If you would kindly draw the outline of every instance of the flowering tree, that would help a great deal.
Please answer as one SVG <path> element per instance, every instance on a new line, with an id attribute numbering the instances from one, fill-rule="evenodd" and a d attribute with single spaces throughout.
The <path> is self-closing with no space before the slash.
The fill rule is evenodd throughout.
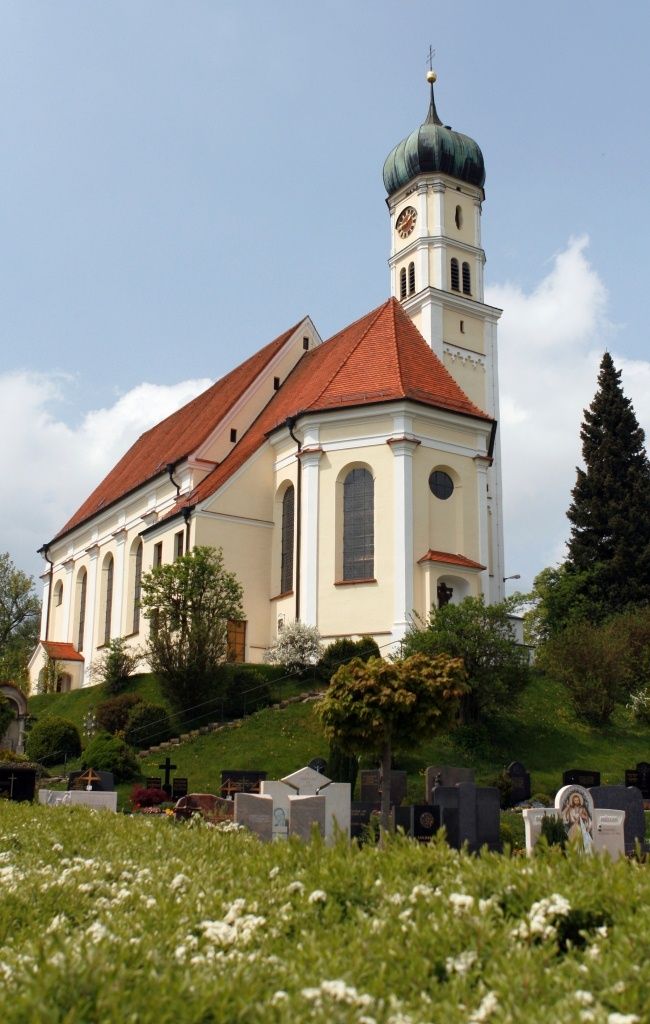
<path id="1" fill-rule="evenodd" d="M 387 662 L 380 658 L 372 658 L 366 663 L 358 659 L 341 666 L 333 677 L 328 689 L 315 708 L 327 737 L 349 752 L 360 751 L 377 755 L 380 760 L 382 784 L 381 823 L 384 832 L 389 826 L 390 794 L 389 782 L 393 747 L 439 732 L 450 725 L 457 714 L 460 700 L 467 690 L 462 660 L 442 655 L 432 657 L 416 654 L 402 660 Z"/>
<path id="2" fill-rule="evenodd" d="M 285 624 L 281 631 L 276 642 L 265 655 L 265 660 L 270 663 L 281 665 L 292 674 L 303 675 L 309 667 L 314 666 L 318 663 L 322 655 L 322 647 L 320 639 L 320 634 L 317 628 L 297 621 Z"/>

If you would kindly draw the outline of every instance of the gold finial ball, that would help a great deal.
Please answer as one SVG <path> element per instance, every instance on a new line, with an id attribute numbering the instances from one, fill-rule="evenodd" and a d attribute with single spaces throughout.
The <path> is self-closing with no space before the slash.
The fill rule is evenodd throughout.
<path id="1" fill-rule="evenodd" d="M 436 82 L 437 78 L 437 74 L 434 70 L 430 69 L 427 73 L 426 77 L 427 81 L 432 84 Z"/>

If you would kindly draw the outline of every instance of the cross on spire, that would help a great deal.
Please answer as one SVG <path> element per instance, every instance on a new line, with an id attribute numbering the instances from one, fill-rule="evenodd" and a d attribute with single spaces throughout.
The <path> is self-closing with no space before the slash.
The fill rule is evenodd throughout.
<path id="1" fill-rule="evenodd" d="M 436 53 L 436 49 L 435 51 L 430 44 L 429 49 L 428 58 L 428 66 L 430 71 L 434 70 L 433 69 L 433 58 Z"/>

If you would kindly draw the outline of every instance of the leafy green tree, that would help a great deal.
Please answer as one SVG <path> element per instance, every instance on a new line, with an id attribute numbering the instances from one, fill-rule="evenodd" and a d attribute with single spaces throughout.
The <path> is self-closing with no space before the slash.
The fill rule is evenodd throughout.
<path id="1" fill-rule="evenodd" d="M 227 656 L 227 621 L 242 619 L 242 588 L 235 575 L 224 568 L 222 551 L 207 547 L 198 547 L 171 563 L 158 566 L 142 577 L 142 592 L 141 603 L 150 625 L 147 653 L 151 667 L 159 677 L 168 700 L 180 711 L 218 695 L 219 666 Z"/>
<path id="2" fill-rule="evenodd" d="M 129 647 L 127 640 L 122 637 L 113 638 L 97 660 L 92 666 L 92 675 L 101 683 L 106 694 L 114 695 L 123 691 L 128 684 L 129 680 L 142 660 L 142 651 L 138 648 Z"/>
<path id="3" fill-rule="evenodd" d="M 40 613 L 40 602 L 35 593 L 33 579 L 15 566 L 9 554 L 0 552 L 0 680 L 13 682 L 23 686 L 27 684 L 27 663 L 38 641 Z"/>
<path id="4" fill-rule="evenodd" d="M 609 353 L 604 354 L 600 367 L 597 392 L 584 417 L 580 432 L 585 469 L 578 468 L 576 484 L 572 492 L 573 499 L 567 514 L 572 525 L 566 567 L 569 574 L 578 576 L 577 597 L 582 600 L 590 618 L 603 619 L 615 609 L 650 600 L 650 468 L 644 445 L 645 436 L 636 418 L 631 401 L 624 395 L 621 384 L 621 371 L 616 369 Z"/>
<path id="5" fill-rule="evenodd" d="M 441 655 L 431 658 L 419 653 L 402 660 L 391 662 L 372 657 L 366 664 L 358 658 L 340 667 L 331 680 L 330 686 L 315 708 L 327 738 L 343 750 L 352 753 L 363 752 L 375 755 L 380 759 L 382 779 L 390 779 L 393 748 L 405 744 L 411 745 L 419 738 L 432 735 L 450 726 L 457 713 L 459 701 L 466 691 L 465 674 L 460 660 Z M 382 788 L 381 822 L 385 832 L 389 827 L 390 787 L 387 782 Z"/>
<path id="6" fill-rule="evenodd" d="M 408 631 L 402 646 L 403 654 L 408 656 L 420 652 L 431 656 L 445 654 L 463 661 L 467 674 L 468 688 L 461 703 L 461 718 L 466 723 L 493 716 L 512 703 L 529 680 L 528 650 L 517 644 L 509 617 L 522 599 L 516 596 L 499 604 L 486 605 L 482 597 L 470 597 L 457 604 L 448 604 L 438 609 L 432 609 L 428 622 L 424 626 L 414 623 Z"/>

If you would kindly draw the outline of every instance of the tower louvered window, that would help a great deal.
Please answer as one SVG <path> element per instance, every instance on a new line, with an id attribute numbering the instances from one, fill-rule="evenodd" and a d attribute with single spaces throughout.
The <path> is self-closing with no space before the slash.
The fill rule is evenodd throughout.
<path id="1" fill-rule="evenodd" d="M 293 589 L 294 532 L 294 486 L 289 486 L 285 492 L 282 502 L 281 552 L 281 570 L 280 593 L 287 593 Z"/>
<path id="2" fill-rule="evenodd" d="M 406 268 L 402 268 L 400 272 L 400 299 L 404 299 L 407 294 L 407 277 Z"/>
<path id="3" fill-rule="evenodd" d="M 451 290 L 460 291 L 459 268 L 459 264 L 457 258 L 452 258 L 450 265 Z"/>
<path id="4" fill-rule="evenodd" d="M 348 473 L 344 482 L 343 509 L 343 580 L 373 579 L 374 574 L 374 481 L 367 469 L 355 468 Z"/>
<path id="5" fill-rule="evenodd" d="M 415 291 L 415 267 L 414 262 L 410 262 L 408 268 L 408 286 L 409 294 L 413 294 Z"/>
<path id="6" fill-rule="evenodd" d="M 471 293 L 471 277 L 470 266 L 468 262 L 463 262 L 462 267 L 462 277 L 463 293 L 470 295 Z"/>

